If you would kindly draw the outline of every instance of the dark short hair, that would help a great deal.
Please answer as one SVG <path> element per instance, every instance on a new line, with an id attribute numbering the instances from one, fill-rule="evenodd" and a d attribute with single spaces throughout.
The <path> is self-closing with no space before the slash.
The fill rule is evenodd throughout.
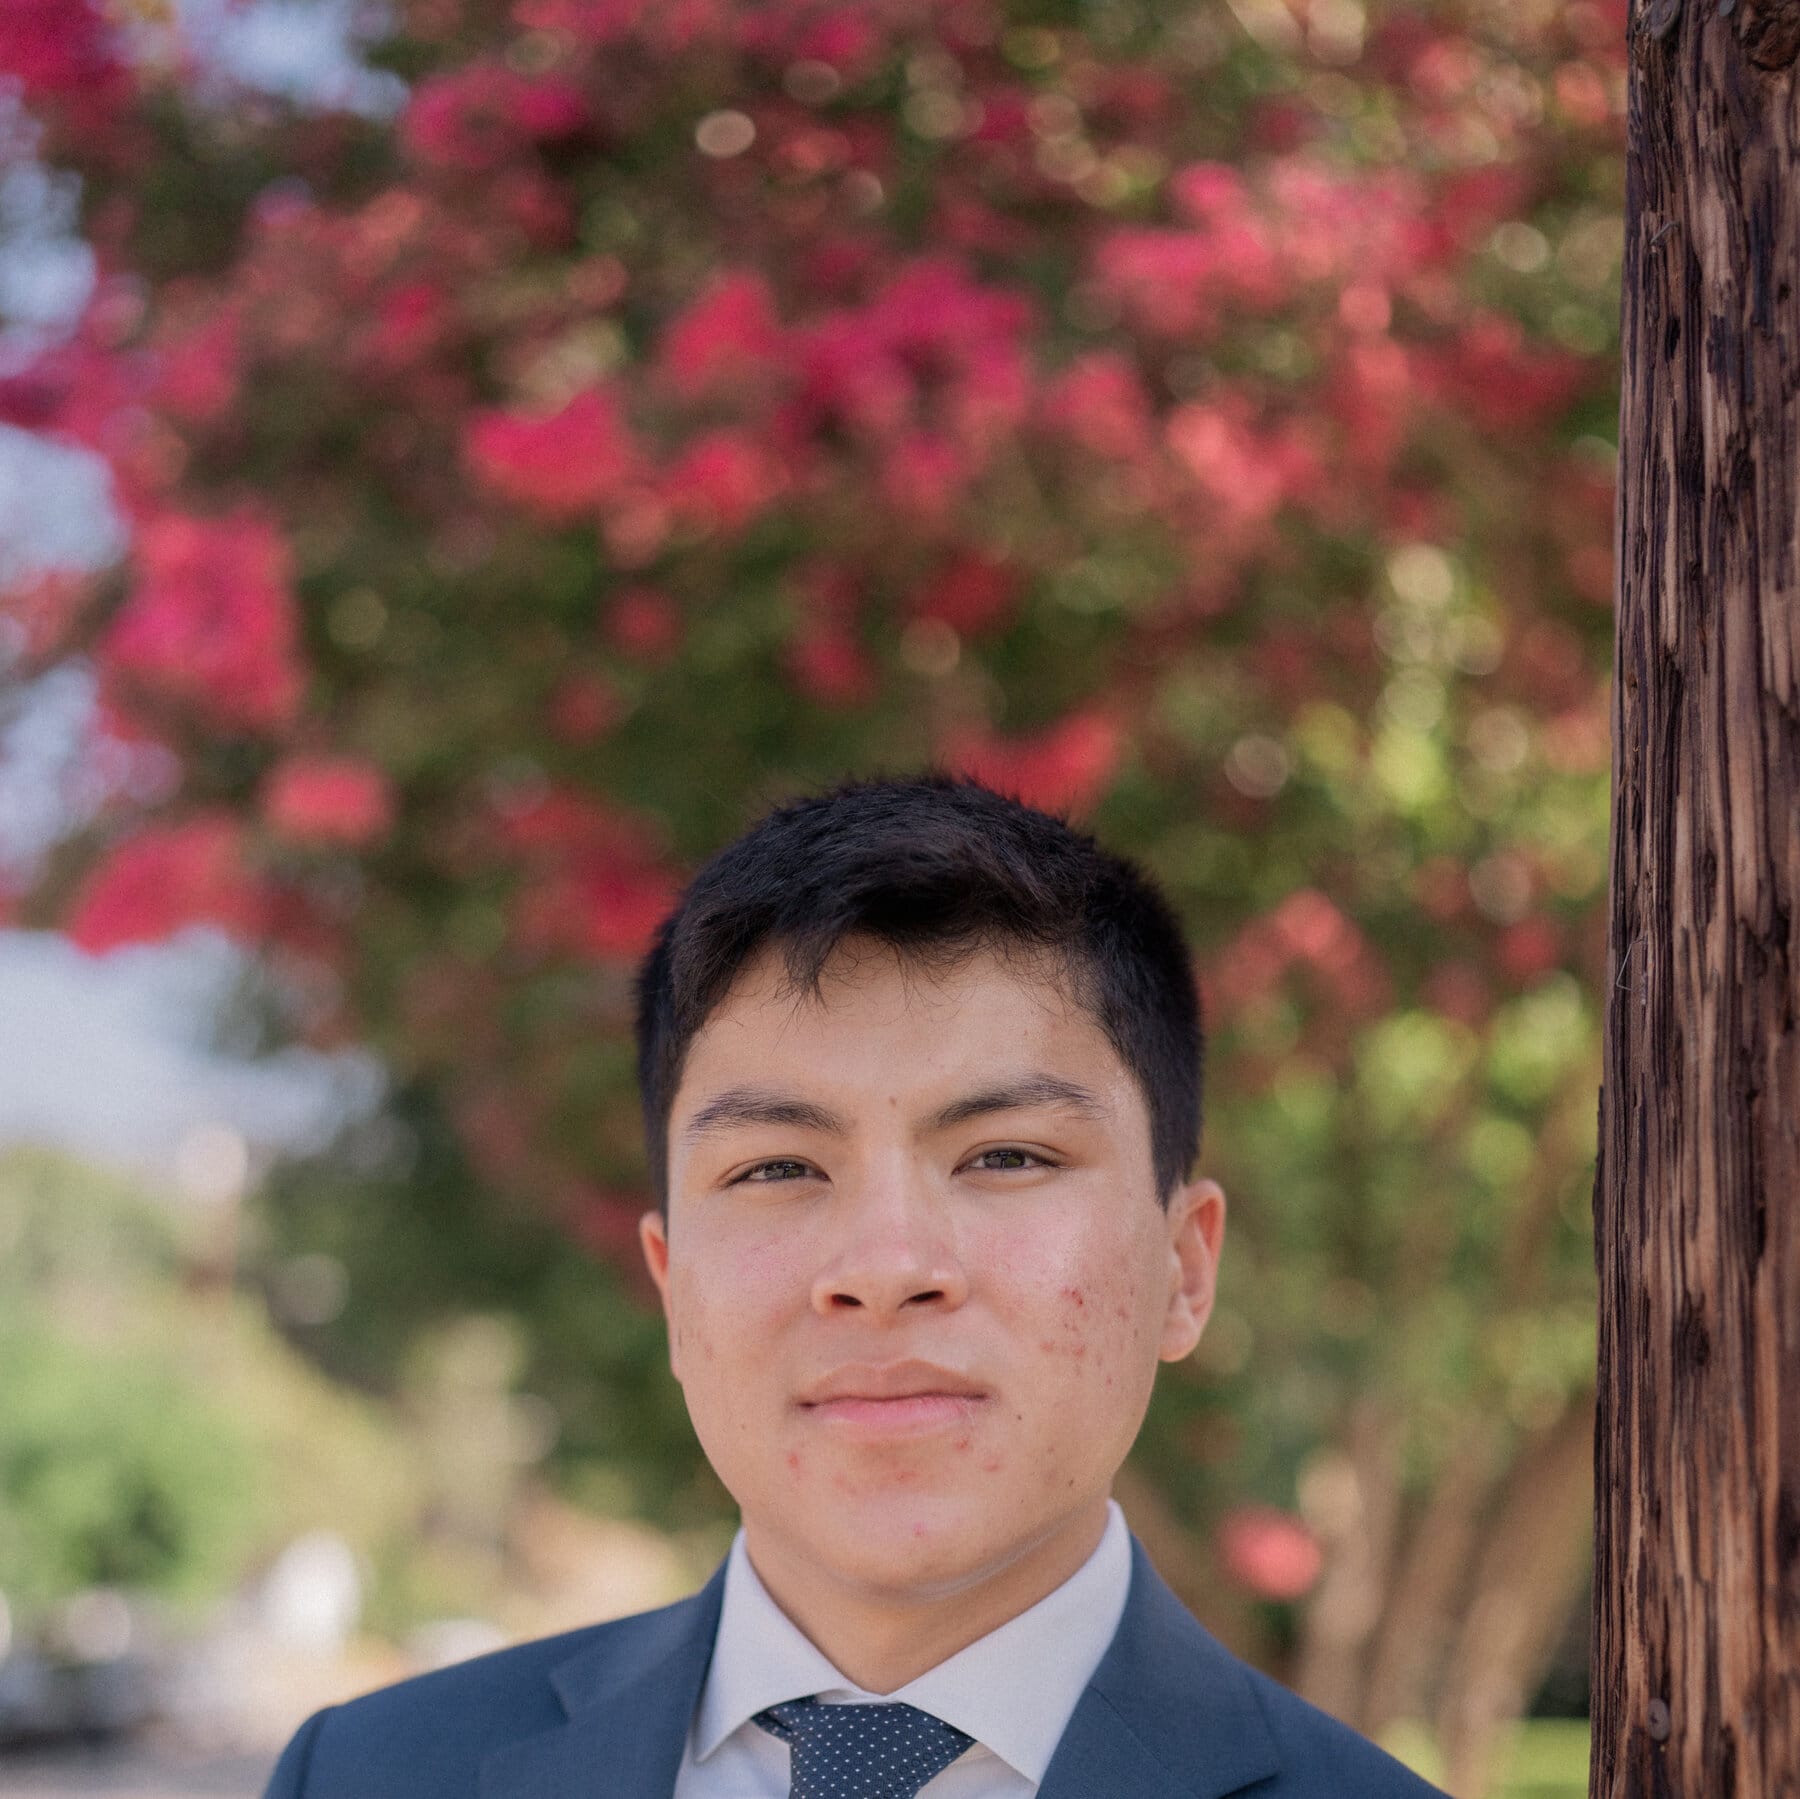
<path id="1" fill-rule="evenodd" d="M 1068 971 L 1075 998 L 1098 1022 L 1146 1098 L 1157 1192 L 1163 1203 L 1192 1166 L 1200 1136 L 1203 1035 L 1195 972 L 1172 908 L 1143 871 L 1062 820 L 964 778 L 931 774 L 911 778 L 858 781 L 778 807 L 702 866 L 659 931 L 637 980 L 637 1061 L 650 1173 L 659 1204 L 667 1205 L 667 1125 L 689 1045 L 745 964 L 766 945 L 779 945 L 794 989 L 818 993 L 821 974 L 838 944 L 853 935 L 881 940 L 907 956 L 930 962 L 978 951 L 1048 953 Z"/>

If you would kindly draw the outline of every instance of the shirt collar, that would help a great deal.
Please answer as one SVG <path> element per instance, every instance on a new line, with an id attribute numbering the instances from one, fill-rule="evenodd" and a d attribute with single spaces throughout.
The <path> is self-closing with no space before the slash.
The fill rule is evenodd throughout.
<path id="1" fill-rule="evenodd" d="M 1130 1582 L 1130 1537 L 1116 1502 L 1109 1501 L 1107 1522 L 1098 1548 L 1075 1574 L 1038 1603 L 888 1696 L 872 1695 L 850 1683 L 780 1610 L 750 1564 L 741 1529 L 729 1554 L 714 1654 L 694 1721 L 694 1760 L 703 1762 L 734 1732 L 770 1705 L 814 1693 L 834 1702 L 881 1700 L 914 1704 L 967 1733 L 1032 1782 L 1040 1784 L 1068 1721 L 1121 1622 Z"/>

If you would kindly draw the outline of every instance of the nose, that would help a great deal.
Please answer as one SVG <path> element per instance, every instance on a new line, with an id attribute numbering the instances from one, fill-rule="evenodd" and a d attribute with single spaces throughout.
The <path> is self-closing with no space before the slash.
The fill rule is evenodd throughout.
<path id="1" fill-rule="evenodd" d="M 852 1187 L 842 1184 L 834 1206 L 838 1213 L 836 1239 L 812 1286 L 812 1305 L 819 1314 L 838 1314 L 860 1310 L 874 1317 L 891 1318 L 910 1310 L 957 1308 L 967 1299 L 967 1279 L 943 1202 L 914 1170 L 896 1168 L 868 1176 Z"/>

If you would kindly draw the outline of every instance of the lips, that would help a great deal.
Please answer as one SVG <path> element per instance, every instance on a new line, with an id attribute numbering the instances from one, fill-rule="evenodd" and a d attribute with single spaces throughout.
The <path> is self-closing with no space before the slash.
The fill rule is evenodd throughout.
<path id="1" fill-rule="evenodd" d="M 913 1435 L 967 1423 L 988 1397 L 987 1389 L 963 1374 L 928 1362 L 910 1360 L 886 1364 L 856 1364 L 844 1366 L 803 1392 L 796 1403 L 808 1419 L 857 1435 Z"/>

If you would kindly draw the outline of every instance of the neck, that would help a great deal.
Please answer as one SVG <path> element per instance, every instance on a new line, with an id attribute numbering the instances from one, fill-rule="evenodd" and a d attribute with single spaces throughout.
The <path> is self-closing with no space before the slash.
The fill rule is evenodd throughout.
<path id="1" fill-rule="evenodd" d="M 1097 1548 L 1107 1523 L 1105 1500 L 1064 1522 L 1003 1564 L 946 1585 L 934 1582 L 928 1589 L 873 1584 L 840 1575 L 810 1560 L 793 1545 L 745 1520 L 746 1549 L 756 1573 L 781 1611 L 848 1680 L 869 1693 L 890 1694 L 1035 1605 L 1076 1573 Z"/>

